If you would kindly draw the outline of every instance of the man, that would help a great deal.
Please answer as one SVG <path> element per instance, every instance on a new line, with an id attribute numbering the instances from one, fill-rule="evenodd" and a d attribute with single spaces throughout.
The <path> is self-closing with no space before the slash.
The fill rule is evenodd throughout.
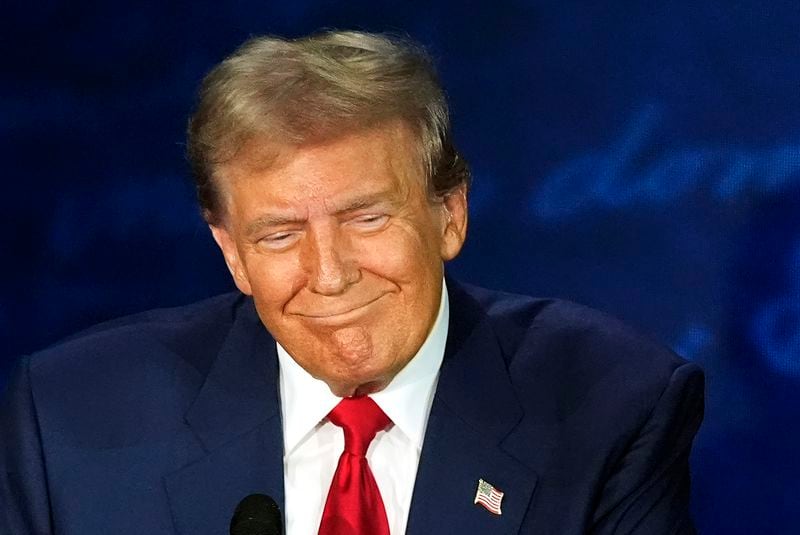
<path id="1" fill-rule="evenodd" d="M 240 292 L 179 309 L 149 312 L 98 327 L 22 361 L 2 408 L 0 460 L 3 531 L 18 534 L 156 533 L 224 534 L 236 504 L 249 493 L 271 494 L 283 512 L 288 533 L 554 533 L 690 533 L 688 455 L 702 416 L 703 379 L 699 369 L 597 312 L 568 303 L 496 293 L 444 280 L 443 263 L 457 256 L 466 237 L 468 169 L 450 141 L 447 106 L 429 60 L 421 49 L 400 39 L 355 32 L 330 32 L 296 40 L 255 37 L 207 75 L 189 129 L 189 151 L 204 215 Z"/>

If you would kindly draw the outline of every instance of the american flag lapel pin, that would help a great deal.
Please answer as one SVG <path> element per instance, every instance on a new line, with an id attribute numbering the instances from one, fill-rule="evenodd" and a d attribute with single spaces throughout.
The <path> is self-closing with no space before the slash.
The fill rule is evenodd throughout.
<path id="1" fill-rule="evenodd" d="M 479 504 L 481 505 L 490 512 L 496 515 L 501 515 L 501 504 L 504 494 L 489 483 L 479 478 L 476 494 L 474 500 L 474 504 Z"/>

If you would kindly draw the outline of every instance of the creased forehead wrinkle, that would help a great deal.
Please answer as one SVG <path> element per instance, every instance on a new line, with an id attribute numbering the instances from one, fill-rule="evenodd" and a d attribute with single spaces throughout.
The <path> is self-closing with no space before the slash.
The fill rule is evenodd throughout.
<path id="1" fill-rule="evenodd" d="M 279 144 L 302 144 L 318 139 L 334 138 L 345 132 L 364 129 L 393 119 L 401 119 L 413 130 L 431 197 L 438 197 L 462 184 L 469 184 L 470 175 L 468 167 L 451 142 L 447 104 L 430 57 L 420 46 L 398 36 L 349 31 L 330 31 L 298 39 L 265 36 L 251 39 L 213 69 L 202 82 L 195 111 L 189 121 L 187 151 L 196 181 L 198 196 L 204 216 L 213 224 L 219 220 L 224 205 L 220 201 L 219 177 L 214 173 L 220 165 L 236 158 L 242 146 L 253 137 Z"/>
<path id="2" fill-rule="evenodd" d="M 219 178 L 221 202 L 226 203 L 230 201 L 228 193 L 235 184 L 251 180 L 259 180 L 267 173 L 280 175 L 293 165 L 304 160 L 316 150 L 324 150 L 329 144 L 349 140 L 355 145 L 364 150 L 390 146 L 390 151 L 380 150 L 370 150 L 369 165 L 360 167 L 358 171 L 365 180 L 371 178 L 377 173 L 376 169 L 389 169 L 393 177 L 404 185 L 418 184 L 421 188 L 425 186 L 423 161 L 417 153 L 414 132 L 403 122 L 396 120 L 381 123 L 371 128 L 342 133 L 333 138 L 310 141 L 298 145 L 272 142 L 261 137 L 254 137 L 246 141 L 237 152 L 236 158 L 219 165 L 215 171 Z M 307 175 L 306 192 L 311 186 L 311 179 L 318 176 L 325 181 L 327 169 L 321 169 L 319 174 Z M 341 152 L 341 159 L 348 158 L 345 154 Z M 230 209 L 230 205 L 225 205 L 226 211 Z M 384 144 L 374 146 L 373 142 Z"/>

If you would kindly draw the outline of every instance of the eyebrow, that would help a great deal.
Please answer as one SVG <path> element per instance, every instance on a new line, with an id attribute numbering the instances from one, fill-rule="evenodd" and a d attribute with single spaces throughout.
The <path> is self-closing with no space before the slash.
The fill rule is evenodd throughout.
<path id="1" fill-rule="evenodd" d="M 380 191 L 381 192 L 371 193 L 348 200 L 344 205 L 334 210 L 332 214 L 337 216 L 360 210 L 371 208 L 380 204 L 384 204 L 397 205 L 396 201 L 387 198 L 386 192 Z M 298 217 L 294 215 L 264 214 L 248 224 L 246 228 L 246 234 L 251 235 L 257 232 L 264 227 L 275 227 L 285 225 L 303 223 L 306 221 L 306 217 Z"/>
<path id="2" fill-rule="evenodd" d="M 334 215 L 339 215 L 348 213 L 373 207 L 380 204 L 390 204 L 392 205 L 397 204 L 387 197 L 389 196 L 384 191 L 365 195 L 349 200 L 346 204 L 334 211 Z"/>
<path id="3" fill-rule="evenodd" d="M 264 227 L 269 227 L 286 225 L 291 224 L 302 223 L 306 218 L 300 218 L 290 215 L 279 215 L 267 214 L 259 217 L 248 224 L 246 228 L 246 234 L 251 235 L 257 232 Z"/>

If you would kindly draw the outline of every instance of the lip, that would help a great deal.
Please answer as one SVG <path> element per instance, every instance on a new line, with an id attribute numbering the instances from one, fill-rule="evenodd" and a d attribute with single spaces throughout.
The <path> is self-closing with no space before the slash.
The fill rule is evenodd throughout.
<path id="1" fill-rule="evenodd" d="M 366 302 L 342 311 L 318 313 L 301 313 L 297 315 L 307 320 L 322 323 L 337 323 L 346 322 L 356 318 L 364 313 L 369 308 L 387 294 L 384 293 Z"/>

